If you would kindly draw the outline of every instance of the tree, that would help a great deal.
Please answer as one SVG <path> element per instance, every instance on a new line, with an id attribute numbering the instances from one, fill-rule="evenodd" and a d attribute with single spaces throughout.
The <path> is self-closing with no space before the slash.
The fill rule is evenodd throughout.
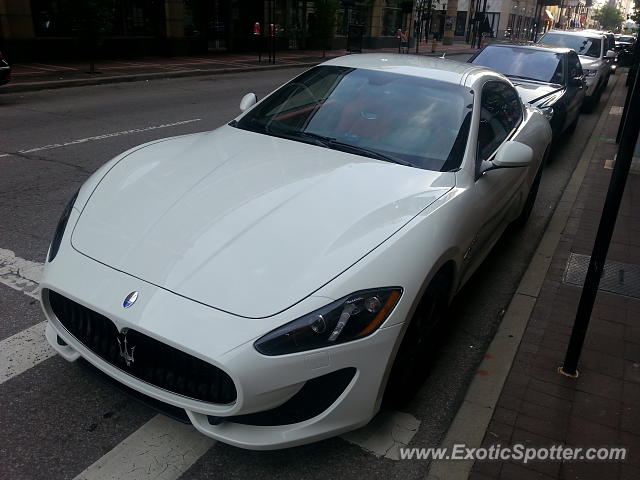
<path id="1" fill-rule="evenodd" d="M 626 19 L 622 12 L 616 8 L 608 5 L 604 5 L 594 15 L 593 19 L 600 23 L 601 28 L 608 30 L 613 30 L 620 27 L 623 21 Z"/>
<path id="2" fill-rule="evenodd" d="M 114 0 L 72 0 L 71 4 L 73 9 L 73 24 L 81 45 L 85 48 L 89 57 L 90 67 L 90 73 L 96 73 L 95 66 L 95 59 L 98 48 L 103 44 L 105 35 L 111 30 L 112 26 Z"/>
<path id="3" fill-rule="evenodd" d="M 636 24 L 640 23 L 640 0 L 634 0 L 634 5 L 633 12 L 630 16 L 630 17 Z"/>
<path id="4" fill-rule="evenodd" d="M 336 21 L 336 16 L 339 5 L 339 0 L 316 0 L 314 3 L 315 23 L 314 28 L 315 32 L 312 32 L 320 43 L 323 50 L 323 59 L 325 56 L 325 50 L 330 47 L 330 42 L 333 37 Z"/>

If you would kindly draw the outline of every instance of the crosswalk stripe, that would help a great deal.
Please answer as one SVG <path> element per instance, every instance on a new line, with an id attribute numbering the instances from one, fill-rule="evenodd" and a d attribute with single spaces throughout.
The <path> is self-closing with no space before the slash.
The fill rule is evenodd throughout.
<path id="1" fill-rule="evenodd" d="M 44 336 L 46 322 L 41 322 L 12 336 L 0 341 L 0 384 L 5 382 L 29 369 L 54 355 L 55 351 L 50 347 Z M 16 256 L 13 251 L 0 248 L 0 282 L 31 297 L 38 299 L 38 283 L 42 274 L 43 264 L 26 260 Z"/>
<path id="2" fill-rule="evenodd" d="M 76 476 L 74 480 L 140 480 L 144 479 L 165 480 L 174 480 L 178 478 L 198 460 L 216 441 L 198 433 L 192 426 L 180 423 L 161 415 L 157 415 L 85 470 Z"/>
<path id="3" fill-rule="evenodd" d="M 42 274 L 43 264 L 16 257 L 14 252 L 10 250 L 0 248 L 0 282 L 14 289 L 22 292 L 34 298 L 38 299 L 38 284 Z"/>
<path id="4" fill-rule="evenodd" d="M 0 384 L 1 384 L 22 373 L 43 361 L 55 355 L 55 351 L 51 347 L 46 340 L 44 334 L 46 322 L 41 322 L 33 326 L 1 341 L 0 344 Z"/>

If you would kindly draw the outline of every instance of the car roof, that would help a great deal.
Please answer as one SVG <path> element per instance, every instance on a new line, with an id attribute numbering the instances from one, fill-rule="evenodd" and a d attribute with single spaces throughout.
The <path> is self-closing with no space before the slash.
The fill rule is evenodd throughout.
<path id="1" fill-rule="evenodd" d="M 565 47 L 559 47 L 550 45 L 540 44 L 529 44 L 525 45 L 515 44 L 491 44 L 484 48 L 491 48 L 495 47 L 502 48 L 508 47 L 513 48 L 518 48 L 530 50 L 551 51 L 555 53 L 568 53 L 572 49 Z"/>
<path id="2" fill-rule="evenodd" d="M 570 31 L 558 30 L 551 30 L 547 32 L 546 31 L 545 35 L 549 33 L 560 34 L 564 35 L 577 36 L 586 37 L 596 35 L 602 36 L 605 33 L 599 31 L 591 30 Z"/>
<path id="3" fill-rule="evenodd" d="M 472 72 L 477 73 L 484 71 L 494 74 L 493 70 L 471 64 L 435 57 L 430 57 L 407 54 L 398 54 L 373 53 L 369 54 L 358 54 L 346 55 L 329 60 L 320 65 L 330 65 L 364 69 L 386 71 L 395 73 L 415 76 L 443 81 L 450 83 L 460 84 L 466 75 Z"/>

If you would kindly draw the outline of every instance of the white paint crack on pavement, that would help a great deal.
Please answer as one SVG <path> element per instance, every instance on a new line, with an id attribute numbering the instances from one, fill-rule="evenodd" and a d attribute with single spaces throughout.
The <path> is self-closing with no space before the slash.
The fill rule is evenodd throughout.
<path id="1" fill-rule="evenodd" d="M 394 411 L 382 411 L 365 427 L 355 431 L 342 435 L 343 439 L 355 444 L 379 457 L 383 457 L 394 460 L 400 460 L 400 448 L 406 447 L 418 430 L 421 422 L 413 416 L 406 413 Z"/>
<path id="2" fill-rule="evenodd" d="M 0 282 L 14 289 L 22 292 L 34 298 L 38 299 L 38 285 L 42 274 L 43 264 L 16 257 L 14 252 L 10 250 L 0 248 Z"/>

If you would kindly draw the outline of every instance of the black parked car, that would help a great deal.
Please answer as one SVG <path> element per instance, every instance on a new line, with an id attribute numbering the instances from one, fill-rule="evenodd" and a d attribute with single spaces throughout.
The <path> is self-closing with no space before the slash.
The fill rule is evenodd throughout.
<path id="1" fill-rule="evenodd" d="M 550 121 L 555 141 L 563 132 L 572 133 L 576 127 L 582 105 L 584 101 L 586 88 L 583 72 L 578 55 L 572 49 L 557 47 L 495 44 L 486 47 L 469 59 L 470 63 L 485 66 L 507 76 L 515 86 L 523 101 L 543 110 Z"/>
<path id="2" fill-rule="evenodd" d="M 11 77 L 11 70 L 9 65 L 5 59 L 4 58 L 1 52 L 0 53 L 0 85 L 4 85 L 4 84 L 8 83 Z"/>
<path id="3" fill-rule="evenodd" d="M 615 45 L 614 49 L 617 55 L 617 64 L 620 66 L 627 66 L 631 65 L 636 44 L 636 37 L 629 35 L 615 35 Z"/>

